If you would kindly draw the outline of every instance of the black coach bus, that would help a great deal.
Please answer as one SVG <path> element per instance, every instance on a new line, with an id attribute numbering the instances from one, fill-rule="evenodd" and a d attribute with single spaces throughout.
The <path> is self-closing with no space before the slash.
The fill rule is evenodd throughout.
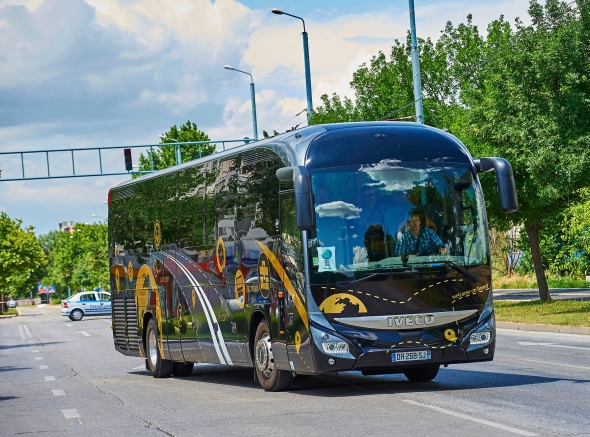
<path id="1" fill-rule="evenodd" d="M 404 373 L 410 381 L 432 381 L 441 365 L 492 360 L 496 341 L 491 281 L 491 263 L 484 201 L 477 173 L 495 169 L 502 209 L 507 213 L 518 209 L 511 165 L 501 158 L 473 159 L 464 145 L 449 133 L 414 123 L 375 122 L 312 126 L 242 146 L 122 183 L 109 192 L 109 248 L 115 349 L 126 355 L 146 357 L 146 366 L 155 377 L 188 376 L 197 362 L 254 367 L 256 380 L 268 391 L 286 390 L 295 375 L 313 375 L 355 370 L 368 374 Z"/>

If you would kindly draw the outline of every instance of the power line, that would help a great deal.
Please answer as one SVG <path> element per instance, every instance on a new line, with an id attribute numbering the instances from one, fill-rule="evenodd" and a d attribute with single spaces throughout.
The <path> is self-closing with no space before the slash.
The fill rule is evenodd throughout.
<path id="1" fill-rule="evenodd" d="M 278 129 L 279 129 L 291 121 L 295 118 L 302 114 L 302 113 L 307 112 L 307 108 L 305 108 L 290 119 L 285 122 L 276 129 L 274 129 L 274 131 L 278 131 Z"/>

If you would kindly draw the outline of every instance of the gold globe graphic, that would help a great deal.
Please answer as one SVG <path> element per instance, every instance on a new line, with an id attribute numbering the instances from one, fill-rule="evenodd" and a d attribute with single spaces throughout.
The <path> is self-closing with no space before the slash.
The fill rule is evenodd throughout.
<path id="1" fill-rule="evenodd" d="M 360 299 L 353 295 L 345 293 L 338 293 L 328 297 L 321 303 L 319 307 L 322 312 L 335 314 L 348 313 L 356 314 L 357 313 L 366 313 L 367 311 L 366 307 Z"/>

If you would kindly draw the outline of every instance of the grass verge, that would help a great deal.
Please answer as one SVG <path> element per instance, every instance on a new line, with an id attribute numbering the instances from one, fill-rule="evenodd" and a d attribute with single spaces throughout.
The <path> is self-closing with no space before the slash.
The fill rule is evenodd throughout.
<path id="1" fill-rule="evenodd" d="M 536 277 L 533 275 L 526 275 L 522 276 L 518 275 L 509 276 L 493 277 L 493 286 L 497 289 L 517 289 L 538 288 Z M 547 276 L 547 280 L 549 288 L 586 288 L 590 287 L 590 283 L 582 279 L 569 277 L 551 276 Z"/>
<path id="2" fill-rule="evenodd" d="M 495 301 L 494 303 L 496 318 L 497 321 L 524 323 L 570 326 L 590 326 L 590 301 L 560 300 L 555 300 L 547 303 L 543 303 L 539 301 L 521 301 L 517 302 L 507 301 Z"/>
<path id="3" fill-rule="evenodd" d="M 16 310 L 12 308 L 9 308 L 5 311 L 1 311 L 0 309 L 0 315 L 16 315 L 18 314 Z"/>

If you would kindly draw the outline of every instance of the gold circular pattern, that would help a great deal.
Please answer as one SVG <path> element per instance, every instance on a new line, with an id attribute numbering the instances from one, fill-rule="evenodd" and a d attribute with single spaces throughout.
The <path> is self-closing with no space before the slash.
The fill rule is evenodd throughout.
<path id="1" fill-rule="evenodd" d="M 131 261 L 128 262 L 127 274 L 127 278 L 129 282 L 132 282 L 134 277 L 134 272 L 133 265 Z"/>
<path id="2" fill-rule="evenodd" d="M 447 329 L 444 334 L 446 339 L 452 342 L 456 342 L 456 340 L 457 340 L 455 331 L 451 329 Z"/>
<path id="3" fill-rule="evenodd" d="M 159 251 L 160 249 L 162 237 L 160 223 L 157 219 L 154 224 L 154 245 L 155 249 Z"/>
<path id="4" fill-rule="evenodd" d="M 220 236 L 217 241 L 216 252 L 216 258 L 217 266 L 220 272 L 221 272 L 225 269 L 226 263 L 226 251 L 225 244 L 222 238 Z"/>

